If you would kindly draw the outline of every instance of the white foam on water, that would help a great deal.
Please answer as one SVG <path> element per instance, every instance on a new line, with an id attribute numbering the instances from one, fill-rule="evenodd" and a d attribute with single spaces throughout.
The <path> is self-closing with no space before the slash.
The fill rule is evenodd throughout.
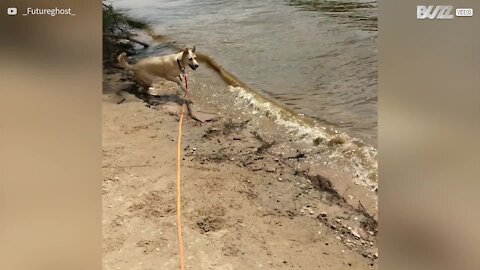
<path id="1" fill-rule="evenodd" d="M 325 127 L 317 126 L 310 126 L 303 122 L 297 117 L 290 117 L 286 110 L 240 87 L 229 86 L 229 91 L 235 95 L 235 103 L 250 106 L 253 108 L 252 114 L 256 114 L 260 113 L 267 116 L 277 124 L 287 128 L 289 134 L 298 140 L 313 145 L 313 140 L 317 140 L 322 144 L 326 145 L 333 140 L 341 140 L 344 142 L 328 148 L 330 152 L 329 158 L 330 162 L 340 167 L 354 176 L 354 182 L 373 190 L 377 189 L 378 185 L 378 170 L 377 151 L 374 147 L 365 145 L 360 139 L 353 138 L 343 132 L 335 131 L 329 133 Z"/>

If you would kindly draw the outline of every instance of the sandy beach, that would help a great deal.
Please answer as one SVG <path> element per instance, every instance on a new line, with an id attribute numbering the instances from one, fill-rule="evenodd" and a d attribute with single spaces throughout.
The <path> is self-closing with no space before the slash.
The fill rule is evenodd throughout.
<path id="1" fill-rule="evenodd" d="M 183 140 L 182 187 L 184 240 L 187 269 L 377 269 L 376 211 L 375 194 L 361 186 L 353 185 L 352 179 L 346 174 L 318 164 L 314 166 L 307 162 L 308 154 L 286 150 L 271 137 L 258 131 L 249 122 L 218 115 L 213 121 L 202 123 L 189 118 L 184 123 Z M 179 105 L 174 85 L 162 82 L 155 86 L 155 92 L 147 98 L 120 91 L 135 88 L 121 69 L 112 67 L 105 69 L 103 111 L 103 199 L 104 269 L 178 269 L 175 192 L 177 130 Z M 192 107 L 197 111 L 212 109 L 196 100 Z M 158 102 L 144 102 L 153 97 Z"/>

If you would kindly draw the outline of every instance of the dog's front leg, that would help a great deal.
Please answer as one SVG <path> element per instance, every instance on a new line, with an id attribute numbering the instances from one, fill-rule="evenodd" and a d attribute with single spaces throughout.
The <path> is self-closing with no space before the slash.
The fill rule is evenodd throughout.
<path id="1" fill-rule="evenodd" d="M 184 91 L 185 95 L 183 99 L 185 103 L 186 107 L 187 105 L 188 114 L 196 119 L 193 115 L 190 105 L 192 102 L 189 95 L 188 91 L 185 86 L 183 81 L 179 78 L 181 77 L 176 77 L 172 78 L 166 78 L 169 80 L 177 83 L 183 91 Z"/>
<path id="2" fill-rule="evenodd" d="M 185 87 L 184 82 L 178 77 L 169 77 L 171 78 L 166 78 L 169 80 L 178 84 L 179 85 L 181 89 L 186 95 L 188 98 L 188 91 Z"/>

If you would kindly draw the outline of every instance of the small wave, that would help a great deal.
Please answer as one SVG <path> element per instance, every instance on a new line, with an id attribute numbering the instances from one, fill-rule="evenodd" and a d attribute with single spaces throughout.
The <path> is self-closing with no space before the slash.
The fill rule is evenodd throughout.
<path id="1" fill-rule="evenodd" d="M 254 108 L 256 110 L 267 116 L 277 124 L 287 128 L 289 134 L 297 139 L 306 143 L 313 144 L 313 142 L 327 146 L 330 152 L 329 159 L 335 164 L 345 169 L 355 176 L 353 181 L 357 184 L 365 186 L 372 190 L 376 190 L 378 186 L 378 173 L 377 150 L 373 147 L 364 144 L 362 140 L 348 136 L 346 133 L 341 132 L 316 125 L 298 115 L 294 114 L 275 104 L 262 98 L 261 96 L 242 87 L 234 86 L 229 86 L 229 90 L 235 95 L 237 103 L 243 103 Z"/>

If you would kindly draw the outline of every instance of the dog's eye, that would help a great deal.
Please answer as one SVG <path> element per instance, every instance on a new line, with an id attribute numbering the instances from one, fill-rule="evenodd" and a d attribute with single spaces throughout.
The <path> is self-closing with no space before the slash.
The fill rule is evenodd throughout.
<path id="1" fill-rule="evenodd" d="M 192 60 L 191 56 L 189 59 L 190 60 Z"/>

